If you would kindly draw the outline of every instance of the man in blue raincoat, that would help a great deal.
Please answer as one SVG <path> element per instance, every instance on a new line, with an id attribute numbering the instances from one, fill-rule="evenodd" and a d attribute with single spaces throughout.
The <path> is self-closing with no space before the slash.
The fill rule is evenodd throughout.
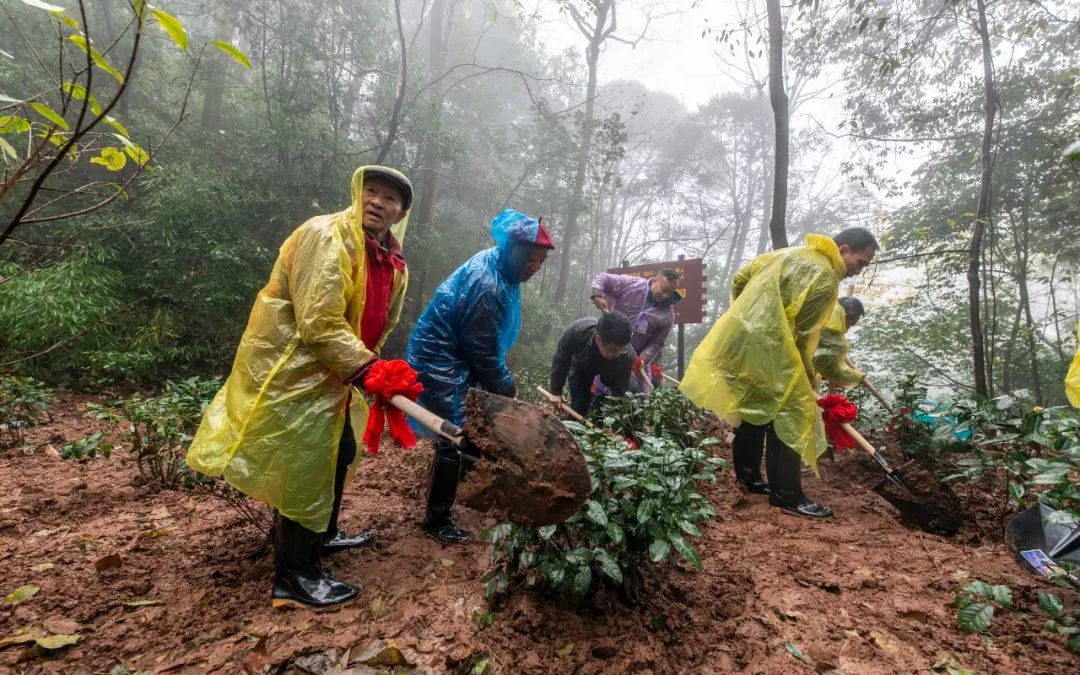
<path id="1" fill-rule="evenodd" d="M 506 364 L 506 354 L 516 341 L 521 324 L 521 285 L 539 271 L 554 244 L 546 227 L 538 220 L 508 209 L 496 216 L 490 227 L 495 246 L 475 254 L 440 284 L 415 326 L 408 343 L 405 359 L 416 371 L 425 390 L 417 400 L 420 405 L 460 426 L 464 424 L 466 393 L 470 387 L 478 387 L 495 394 L 516 397 L 516 386 Z M 451 514 L 462 466 L 460 451 L 449 442 L 440 439 L 436 444 L 423 527 L 429 534 L 446 543 L 460 543 L 468 540 L 472 534 L 459 529 Z"/>

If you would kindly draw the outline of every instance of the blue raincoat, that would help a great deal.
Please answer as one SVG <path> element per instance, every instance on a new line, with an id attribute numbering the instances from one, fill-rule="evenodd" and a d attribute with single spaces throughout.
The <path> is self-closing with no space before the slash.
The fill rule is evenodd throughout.
<path id="1" fill-rule="evenodd" d="M 471 387 L 479 387 L 498 395 L 511 395 L 516 387 L 506 364 L 505 355 L 515 343 L 521 326 L 521 278 L 525 257 L 511 257 L 511 251 L 516 244 L 534 244 L 539 230 L 539 221 L 507 208 L 490 223 L 495 246 L 475 254 L 439 285 L 430 302 L 417 321 L 409 340 L 405 358 L 418 374 L 424 390 L 417 401 L 420 405 L 460 426 L 464 424 L 466 391 Z"/>

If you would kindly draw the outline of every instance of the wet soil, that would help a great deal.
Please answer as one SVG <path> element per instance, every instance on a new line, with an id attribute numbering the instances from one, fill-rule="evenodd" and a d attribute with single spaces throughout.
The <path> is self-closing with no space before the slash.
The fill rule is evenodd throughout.
<path id="1" fill-rule="evenodd" d="M 471 389 L 466 398 L 467 418 L 466 435 L 472 447 L 484 459 L 472 466 L 459 488 L 460 503 L 482 511 L 496 511 L 521 524 L 532 526 L 558 524 L 578 511 L 591 492 L 588 470 L 580 449 L 572 436 L 553 414 L 540 407 L 525 402 Z"/>
<path id="2" fill-rule="evenodd" d="M 446 672 L 488 660 L 494 673 L 807 673 L 827 671 L 862 674 L 927 672 L 943 653 L 979 673 L 1074 673 L 1077 662 L 1058 636 L 1044 633 L 1035 593 L 1054 589 L 1073 607 L 1080 599 L 1024 572 L 991 529 L 966 521 L 958 536 L 942 538 L 902 524 L 894 507 L 856 479 L 858 456 L 847 452 L 823 464 L 822 479 L 805 479 L 806 492 L 834 508 L 837 517 L 821 522 L 792 517 L 768 506 L 765 498 L 737 492 L 729 471 L 706 490 L 719 515 L 694 542 L 704 562 L 701 572 L 681 564 L 657 568 L 638 607 L 627 607 L 606 591 L 579 608 L 532 593 L 516 593 L 488 618 L 481 577 L 488 568 L 490 546 L 477 540 L 462 546 L 443 546 L 420 532 L 430 445 L 406 452 L 386 444 L 377 455 L 365 458 L 348 490 L 341 520 L 345 529 L 375 528 L 379 536 L 373 548 L 335 555 L 328 563 L 339 578 L 365 584 L 359 601 L 335 613 L 270 609 L 271 558 L 262 549 L 265 537 L 218 501 L 186 492 L 159 490 L 141 482 L 119 448 L 110 460 L 62 462 L 54 450 L 99 428 L 67 396 L 57 407 L 52 424 L 29 431 L 31 449 L 0 451 L 0 596 L 26 583 L 41 587 L 35 596 L 14 606 L 0 605 L 0 642 L 25 627 L 81 635 L 79 643 L 46 660 L 21 646 L 0 646 L 0 672 L 104 672 L 120 662 L 129 668 L 172 673 L 304 672 L 370 673 L 403 662 L 420 671 Z M 974 579 L 1010 585 L 1024 614 L 999 612 L 988 636 L 959 633 L 951 603 L 958 587 Z M 458 524 L 476 533 L 495 522 L 493 516 L 461 507 Z"/>

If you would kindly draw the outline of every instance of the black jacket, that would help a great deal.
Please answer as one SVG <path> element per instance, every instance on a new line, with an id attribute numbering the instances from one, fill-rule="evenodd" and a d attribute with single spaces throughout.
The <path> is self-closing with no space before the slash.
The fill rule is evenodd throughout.
<path id="1" fill-rule="evenodd" d="M 566 329 L 561 337 L 552 361 L 550 376 L 550 391 L 557 395 L 561 393 L 569 374 L 572 370 L 578 382 L 591 383 L 595 376 L 599 375 L 602 383 L 616 396 L 624 395 L 628 390 L 632 367 L 637 355 L 631 346 L 627 345 L 625 352 L 616 359 L 608 360 L 602 356 L 595 342 L 597 318 L 583 318 L 574 322 Z"/>

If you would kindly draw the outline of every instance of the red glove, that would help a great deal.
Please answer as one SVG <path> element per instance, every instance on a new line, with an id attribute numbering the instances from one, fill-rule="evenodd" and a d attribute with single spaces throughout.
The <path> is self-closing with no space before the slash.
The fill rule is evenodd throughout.
<path id="1" fill-rule="evenodd" d="M 855 420 L 858 412 L 855 406 L 841 394 L 830 394 L 818 400 L 818 404 L 822 409 L 822 415 L 827 435 L 834 448 L 838 450 L 844 450 L 853 448 L 857 445 L 854 439 L 839 425 L 845 423 L 849 424 Z"/>
<path id="2" fill-rule="evenodd" d="M 650 365 L 650 376 L 654 382 L 658 382 L 662 378 L 663 374 L 663 370 L 662 366 L 658 363 L 655 362 Z"/>
<path id="3" fill-rule="evenodd" d="M 374 403 L 369 412 L 368 422 L 363 438 L 369 453 L 373 454 L 377 452 L 384 425 L 384 419 L 388 423 L 393 440 L 406 450 L 415 447 L 416 438 L 403 413 L 387 402 L 395 395 L 402 395 L 414 401 L 423 390 L 423 386 L 417 380 L 417 373 L 402 359 L 377 361 L 364 376 L 363 389 L 374 397 Z"/>
<path id="4" fill-rule="evenodd" d="M 641 357 L 637 357 L 635 361 L 632 366 L 632 372 L 636 374 L 640 373 L 644 365 L 643 361 Z"/>

